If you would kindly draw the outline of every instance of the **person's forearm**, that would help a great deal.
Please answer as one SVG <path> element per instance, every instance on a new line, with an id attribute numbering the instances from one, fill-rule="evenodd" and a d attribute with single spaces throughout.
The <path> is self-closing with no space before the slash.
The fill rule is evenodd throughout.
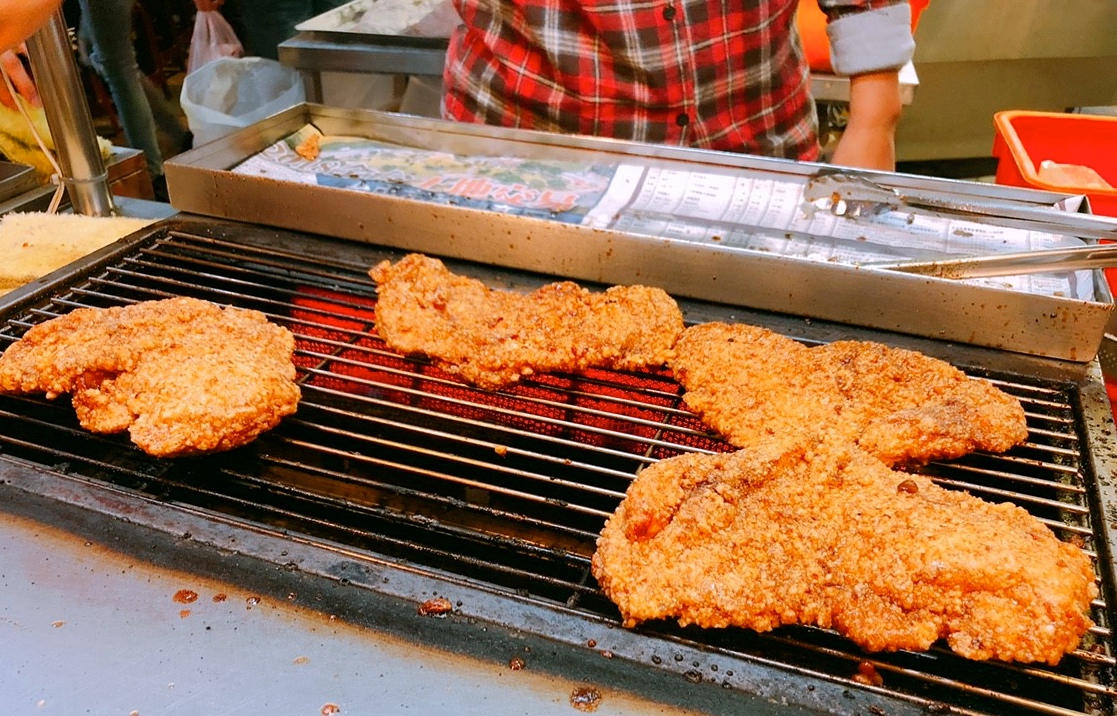
<path id="1" fill-rule="evenodd" d="M 14 48 L 39 29 L 61 4 L 62 0 L 0 0 L 0 52 Z"/>
<path id="2" fill-rule="evenodd" d="M 30 105 L 41 107 L 41 100 L 33 80 L 28 73 L 16 52 L 10 50 L 0 53 L 0 66 L 10 79 L 14 90 L 20 96 Z M 7 83 L 0 82 L 0 103 L 12 110 L 19 110 L 16 98 L 9 91 Z"/>
<path id="3" fill-rule="evenodd" d="M 856 75 L 850 78 L 850 99 L 849 120 L 832 158 L 833 164 L 891 171 L 895 169 L 895 131 L 902 112 L 898 71 L 885 71 Z"/>

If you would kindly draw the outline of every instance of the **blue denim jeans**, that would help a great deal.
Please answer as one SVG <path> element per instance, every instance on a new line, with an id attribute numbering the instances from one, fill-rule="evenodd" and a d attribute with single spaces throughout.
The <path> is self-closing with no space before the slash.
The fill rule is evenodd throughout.
<path id="1" fill-rule="evenodd" d="M 149 173 L 155 178 L 163 175 L 163 160 L 158 140 L 157 127 L 164 128 L 174 142 L 181 143 L 186 135 L 176 112 L 164 96 L 140 71 L 133 43 L 132 14 L 133 0 L 79 0 L 81 11 L 80 37 L 87 44 L 90 62 L 108 86 L 128 145 L 144 152 Z"/>
<path id="2" fill-rule="evenodd" d="M 344 4 L 349 0 L 238 0 L 246 38 L 240 38 L 245 42 L 247 51 L 256 56 L 277 59 L 277 45 L 296 35 L 295 25 Z"/>

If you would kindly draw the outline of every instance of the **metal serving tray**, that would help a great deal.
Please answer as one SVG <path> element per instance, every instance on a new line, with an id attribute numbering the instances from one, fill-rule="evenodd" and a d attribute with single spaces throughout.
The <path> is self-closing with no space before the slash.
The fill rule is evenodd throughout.
<path id="1" fill-rule="evenodd" d="M 462 155 L 508 156 L 593 162 L 613 160 L 643 166 L 804 180 L 819 171 L 820 165 L 708 151 L 472 125 L 389 113 L 302 104 L 166 162 L 171 204 L 180 211 L 314 233 L 604 284 L 643 284 L 668 288 L 673 295 L 1080 362 L 1095 358 L 1114 304 L 1101 273 L 1095 273 L 1095 300 L 1037 295 L 891 271 L 827 263 L 707 243 L 652 237 L 464 207 L 237 174 L 230 169 L 311 122 L 327 135 L 352 135 Z M 1050 206 L 1061 196 L 1016 188 L 905 175 L 867 173 L 876 183 L 956 202 L 1022 208 Z M 1052 210 L 1048 223 L 1064 222 L 1070 235 L 1089 217 Z"/>
<path id="2" fill-rule="evenodd" d="M 4 161 L 0 161 L 0 204 L 15 197 L 30 191 L 38 187 L 39 183 L 32 167 L 26 165 Z"/>
<path id="3" fill-rule="evenodd" d="M 342 35 L 358 35 L 379 40 L 403 36 L 412 26 L 439 9 L 442 0 L 353 0 L 348 3 L 309 19 L 297 25 L 295 29 L 302 32 L 328 33 Z M 447 37 L 441 37 L 444 45 Z"/>

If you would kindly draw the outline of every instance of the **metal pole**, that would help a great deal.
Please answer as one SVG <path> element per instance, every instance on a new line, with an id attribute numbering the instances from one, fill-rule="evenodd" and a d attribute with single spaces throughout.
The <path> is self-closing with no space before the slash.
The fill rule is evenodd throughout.
<path id="1" fill-rule="evenodd" d="M 27 46 L 33 74 L 41 98 L 62 173 L 62 178 L 75 213 L 93 216 L 107 216 L 116 212 L 109 186 L 108 176 L 101 154 L 91 115 L 79 76 L 63 14 L 59 9 L 45 26 L 28 39 Z"/>

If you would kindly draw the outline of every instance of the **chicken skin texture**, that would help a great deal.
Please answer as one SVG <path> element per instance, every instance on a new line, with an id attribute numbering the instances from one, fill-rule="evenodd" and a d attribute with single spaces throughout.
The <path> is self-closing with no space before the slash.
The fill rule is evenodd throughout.
<path id="1" fill-rule="evenodd" d="M 491 289 L 479 280 L 452 274 L 440 260 L 412 253 L 393 265 L 386 260 L 369 271 L 378 285 L 377 330 L 389 347 L 406 354 L 422 354 L 431 358 L 438 366 L 479 387 L 493 391 L 514 383 L 524 376 L 542 372 L 574 372 L 591 368 L 633 370 L 664 365 L 673 354 L 672 348 L 684 327 L 682 315 L 675 301 L 661 289 L 638 286 L 615 286 L 597 294 L 570 282 L 551 283 L 527 294 Z"/>
<path id="2" fill-rule="evenodd" d="M 836 431 L 889 465 L 920 464 L 933 460 L 954 458 L 979 450 L 1002 452 L 1027 439 L 1026 417 L 1019 401 L 983 380 L 970 378 L 948 363 L 916 352 L 863 341 L 840 341 L 812 348 L 766 329 L 742 324 L 708 323 L 688 328 L 676 344 L 676 355 L 669 364 L 677 380 L 685 387 L 684 401 L 709 426 L 738 448 L 751 447 L 775 441 L 789 447 L 814 438 L 822 431 Z"/>
<path id="3" fill-rule="evenodd" d="M 869 651 L 924 650 L 941 638 L 957 653 L 969 659 L 1056 663 L 1077 645 L 1091 624 L 1087 611 L 1098 592 L 1089 558 L 1016 505 L 988 503 L 961 492 L 943 490 L 925 477 L 894 471 L 861 449 L 835 436 L 809 447 L 787 449 L 775 443 L 733 453 L 684 455 L 661 461 L 642 471 L 601 533 L 592 562 L 593 573 L 630 628 L 647 620 L 671 618 L 685 625 L 713 628 L 736 626 L 764 632 L 785 624 L 805 624 L 834 629 Z"/>
<path id="4" fill-rule="evenodd" d="M 0 393 L 45 393 L 49 399 L 69 392 L 81 426 L 95 433 L 129 432 L 133 442 L 144 451 L 157 457 L 176 457 L 229 450 L 244 445 L 277 425 L 283 417 L 295 412 L 300 395 L 293 363 L 294 338 L 288 330 L 271 323 L 258 311 L 221 307 L 203 300 L 182 297 L 108 308 L 80 308 L 34 327 L 0 356 Z"/>

